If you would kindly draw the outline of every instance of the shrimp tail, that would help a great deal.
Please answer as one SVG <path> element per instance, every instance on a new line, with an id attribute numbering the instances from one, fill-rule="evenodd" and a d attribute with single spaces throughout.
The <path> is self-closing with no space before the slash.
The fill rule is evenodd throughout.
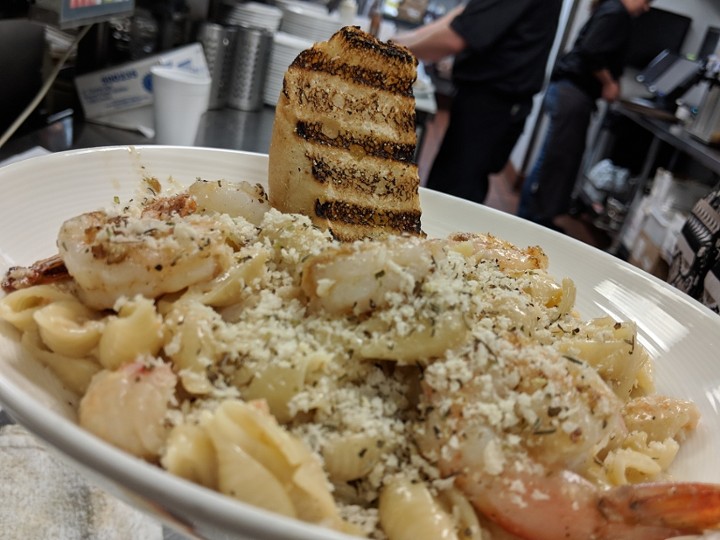
<path id="1" fill-rule="evenodd" d="M 601 495 L 598 504 L 599 511 L 610 521 L 639 525 L 659 525 L 688 532 L 699 532 L 710 529 L 720 529 L 720 486 L 700 483 L 662 483 L 629 484 L 608 490 Z"/>
<path id="2" fill-rule="evenodd" d="M 47 258 L 37 261 L 29 267 L 24 267 L 18 266 L 12 267 L 8 270 L 1 283 L 2 290 L 8 293 L 17 290 L 27 288 L 34 285 L 53 283 L 69 279 L 70 276 L 64 263 L 61 257 L 57 254 Z"/>

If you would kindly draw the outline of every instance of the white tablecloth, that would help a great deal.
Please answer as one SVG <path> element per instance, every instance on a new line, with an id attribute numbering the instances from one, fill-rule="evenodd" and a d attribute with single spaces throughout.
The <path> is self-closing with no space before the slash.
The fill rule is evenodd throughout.
<path id="1" fill-rule="evenodd" d="M 51 452 L 39 441 L 22 427 L 11 423 L 9 417 L 0 411 L 0 537 L 4 540 L 27 540 L 32 539 L 77 540 L 162 540 L 164 536 L 163 528 L 158 522 L 129 506 L 89 483 L 79 474 Z"/>

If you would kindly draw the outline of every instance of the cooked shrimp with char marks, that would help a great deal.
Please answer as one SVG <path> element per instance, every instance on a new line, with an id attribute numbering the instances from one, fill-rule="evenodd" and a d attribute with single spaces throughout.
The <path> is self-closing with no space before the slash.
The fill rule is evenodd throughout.
<path id="1" fill-rule="evenodd" d="M 224 214 L 235 218 L 240 217 L 257 226 L 270 208 L 267 194 L 260 184 L 253 185 L 246 181 L 234 182 L 224 180 L 210 181 L 199 179 L 186 190 L 178 193 L 161 196 L 162 187 L 156 179 L 150 178 L 143 183 L 152 195 L 117 211 L 95 211 L 65 221 L 58 236 L 59 253 L 37 262 L 28 267 L 11 267 L 2 279 L 2 289 L 7 292 L 36 285 L 63 281 L 74 278 L 85 301 L 95 308 L 111 308 L 126 286 L 125 295 L 130 296 L 139 293 L 154 298 L 165 293 L 178 291 L 190 285 L 217 277 L 229 264 L 229 251 L 223 245 L 225 235 L 213 216 Z M 110 286 L 102 285 L 105 279 Z"/>
<path id="2" fill-rule="evenodd" d="M 27 288 L 31 286 L 53 283 L 67 280 L 69 276 L 67 269 L 59 255 L 55 255 L 38 261 L 28 267 L 14 266 L 8 269 L 2 281 L 2 289 L 7 293 L 20 289 Z"/>
<path id="3" fill-rule="evenodd" d="M 179 291 L 195 283 L 211 280 L 229 267 L 232 257 L 232 248 L 226 244 L 224 231 L 212 217 L 192 214 L 184 218 L 178 216 L 163 220 L 150 217 L 114 216 L 100 211 L 80 215 L 65 222 L 60 229 L 57 242 L 61 258 L 78 286 L 78 292 L 85 303 L 94 308 L 112 308 L 117 300 L 123 296 L 130 297 L 140 294 L 149 298 L 155 298 L 163 294 Z"/>
<path id="4" fill-rule="evenodd" d="M 540 248 L 528 248 L 524 250 L 491 235 L 460 233 L 449 236 L 448 240 L 426 239 L 406 236 L 390 237 L 384 242 L 362 241 L 328 249 L 304 263 L 302 286 L 314 307 L 338 314 L 363 313 L 387 306 L 387 295 L 396 292 L 410 294 L 440 263 L 448 258 L 448 251 L 457 252 L 473 264 L 483 261 L 493 261 L 501 271 L 510 274 L 519 274 L 534 270 L 546 270 L 547 258 Z M 553 296 L 560 297 L 559 287 L 553 287 Z"/>
<path id="5" fill-rule="evenodd" d="M 241 216 L 255 225 L 259 225 L 264 215 L 271 207 L 268 201 L 268 195 L 261 184 L 251 184 L 245 181 L 237 182 L 231 182 L 224 180 L 210 181 L 198 180 L 188 188 L 188 194 L 192 196 L 201 212 L 211 212 L 227 214 L 234 217 Z"/>

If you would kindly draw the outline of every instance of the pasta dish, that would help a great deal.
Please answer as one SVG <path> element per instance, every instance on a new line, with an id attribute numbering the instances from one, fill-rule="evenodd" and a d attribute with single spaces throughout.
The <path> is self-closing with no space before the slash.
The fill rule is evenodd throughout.
<path id="1" fill-rule="evenodd" d="M 720 490 L 711 485 L 671 483 L 666 473 L 686 435 L 696 427 L 699 413 L 692 403 L 654 393 L 651 359 L 637 341 L 634 323 L 603 318 L 586 320 L 574 311 L 575 289 L 571 279 L 555 280 L 540 247 L 521 248 L 487 234 L 458 233 L 444 239 L 398 236 L 342 244 L 300 214 L 285 214 L 271 208 L 260 186 L 199 180 L 187 189 L 163 189 L 155 179 L 145 179 L 135 198 L 67 220 L 58 232 L 58 255 L 28 268 L 11 268 L 3 284 L 8 294 L 0 300 L 0 318 L 15 327 L 24 348 L 78 395 L 78 424 L 97 436 L 172 473 L 255 506 L 357 536 L 392 540 L 512 538 L 665 538 L 719 527 Z"/>

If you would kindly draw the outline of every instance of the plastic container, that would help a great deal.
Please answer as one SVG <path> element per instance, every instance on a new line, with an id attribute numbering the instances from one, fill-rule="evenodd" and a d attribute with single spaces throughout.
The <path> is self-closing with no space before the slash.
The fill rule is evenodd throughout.
<path id="1" fill-rule="evenodd" d="M 341 0 L 338 9 L 341 24 L 345 26 L 354 24 L 357 14 L 358 10 L 358 6 L 355 0 Z"/>
<path id="2" fill-rule="evenodd" d="M 155 66 L 151 68 L 154 100 L 153 106 L 155 133 L 155 144 L 190 146 L 194 145 L 201 117 L 207 111 L 211 84 L 211 78 L 206 74 L 201 74 L 175 67 Z"/>

